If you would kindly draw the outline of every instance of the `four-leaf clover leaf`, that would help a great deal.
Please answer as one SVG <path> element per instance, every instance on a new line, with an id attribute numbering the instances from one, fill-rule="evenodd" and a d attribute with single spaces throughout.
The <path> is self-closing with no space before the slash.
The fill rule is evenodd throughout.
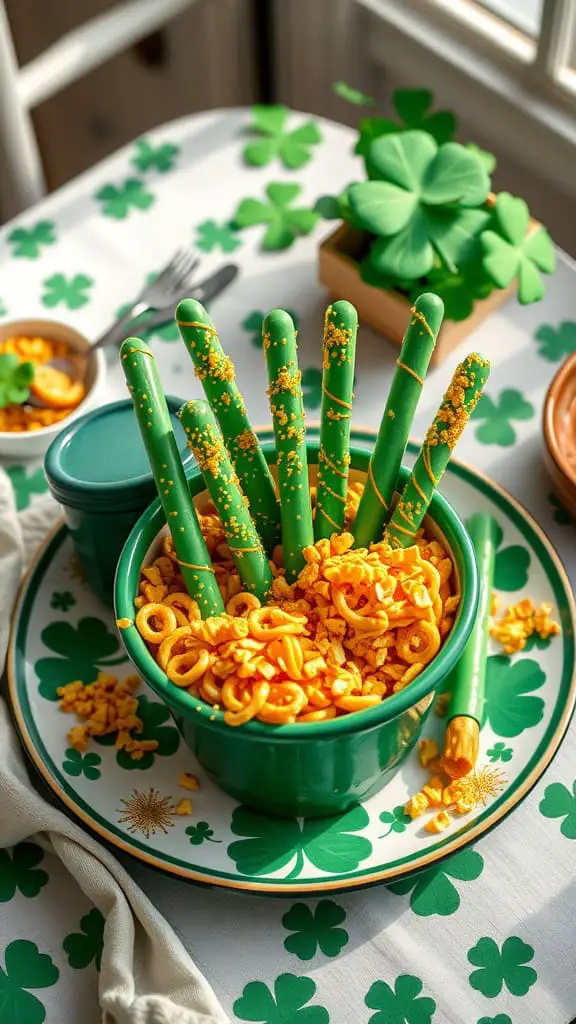
<path id="1" fill-rule="evenodd" d="M 135 713 L 142 723 L 142 730 L 137 734 L 139 740 L 152 740 L 158 742 L 158 747 L 153 751 L 146 751 L 140 760 L 133 759 L 125 749 L 118 749 L 116 756 L 116 763 L 125 770 L 147 770 L 154 764 L 155 756 L 170 756 L 175 753 L 179 746 L 180 734 L 173 724 L 169 709 L 163 703 L 152 701 L 145 695 L 141 695 L 138 699 L 138 707 Z M 96 742 L 103 746 L 114 746 L 116 741 L 114 733 L 95 737 Z"/>
<path id="2" fill-rule="evenodd" d="M 321 133 L 315 121 L 308 121 L 292 131 L 286 131 L 286 123 L 289 111 L 287 107 L 279 105 L 255 105 L 253 109 L 253 122 L 248 129 L 260 136 L 247 144 L 243 153 L 244 161 L 253 166 L 266 166 L 277 156 L 287 169 L 299 169 L 311 160 L 310 147 L 322 141 Z"/>
<path id="3" fill-rule="evenodd" d="M 266 224 L 267 228 L 262 241 L 262 249 L 269 251 L 283 250 L 290 247 L 299 235 L 307 235 L 315 228 L 319 215 L 308 207 L 292 207 L 292 203 L 302 192 L 300 185 L 280 182 L 269 184 L 265 190 L 268 202 L 251 198 L 241 200 L 233 219 L 235 226 L 240 229 L 259 224 Z"/>
<path id="4" fill-rule="evenodd" d="M 543 798 L 539 806 L 540 811 L 546 818 L 564 818 L 560 828 L 562 835 L 569 839 L 576 839 L 576 779 L 572 787 L 572 793 L 567 787 L 560 783 L 554 783 L 546 787 Z"/>
<path id="5" fill-rule="evenodd" d="M 418 977 L 410 975 L 401 975 L 396 978 L 393 989 L 386 982 L 379 980 L 373 983 L 365 998 L 366 1007 L 379 1011 L 369 1018 L 368 1024 L 431 1024 L 432 1017 L 436 1009 L 436 1003 L 432 998 L 420 996 L 424 984 Z"/>
<path id="6" fill-rule="evenodd" d="M 512 758 L 513 754 L 513 749 L 509 747 L 503 742 L 499 741 L 494 744 L 492 748 L 488 749 L 486 753 L 489 760 L 493 763 L 500 761 L 503 763 L 509 762 Z"/>
<path id="7" fill-rule="evenodd" d="M 495 734 L 501 737 L 512 738 L 537 725 L 542 719 L 544 712 L 544 701 L 541 697 L 530 695 L 533 691 L 543 687 L 547 677 L 536 661 L 526 658 L 515 661 L 504 655 L 496 655 L 487 658 L 485 700 L 483 718 L 488 721 Z"/>
<path id="8" fill-rule="evenodd" d="M 34 364 L 30 362 L 21 362 L 18 356 L 14 353 L 2 353 L 0 357 L 0 409 L 12 404 L 22 404 L 29 396 L 30 385 L 34 378 Z"/>
<path id="9" fill-rule="evenodd" d="M 140 179 L 127 179 L 122 186 L 106 185 L 97 192 L 95 198 L 103 204 L 101 212 L 105 216 L 120 220 L 125 219 L 132 210 L 146 210 L 155 202 L 155 197 Z"/>
<path id="10" fill-rule="evenodd" d="M 16 228 L 8 235 L 8 240 L 13 246 L 12 254 L 15 258 L 36 259 L 40 257 L 42 246 L 52 245 L 56 243 L 55 226 L 52 221 L 40 221 L 30 228 Z"/>
<path id="11" fill-rule="evenodd" d="M 404 805 L 396 805 L 392 811 L 383 811 L 379 817 L 381 822 L 388 825 L 388 829 L 380 838 L 384 838 L 392 832 L 397 833 L 403 833 L 412 820 L 404 811 Z"/>
<path id="12" fill-rule="evenodd" d="M 438 866 L 388 885 L 388 890 L 400 896 L 410 892 L 410 906 L 413 912 L 419 916 L 429 916 L 433 915 L 448 916 L 456 912 L 460 905 L 460 893 L 450 880 L 452 878 L 463 881 L 472 881 L 477 879 L 483 871 L 484 861 L 480 854 L 473 850 L 463 850 Z"/>
<path id="13" fill-rule="evenodd" d="M 468 961 L 479 969 L 471 973 L 469 980 L 471 986 L 488 998 L 495 998 L 505 986 L 513 996 L 524 996 L 537 979 L 537 972 L 531 967 L 524 966 L 534 958 L 534 949 L 516 936 L 506 938 L 500 950 L 494 939 L 487 937 L 482 937 L 468 953 Z"/>
<path id="14" fill-rule="evenodd" d="M 480 399 L 473 413 L 472 418 L 486 421 L 476 429 L 475 436 L 480 443 L 488 445 L 493 444 L 508 448 L 516 442 L 516 431 L 512 423 L 513 420 L 522 421 L 531 419 L 535 414 L 534 406 L 523 396 L 522 392 L 514 388 L 508 388 L 501 391 L 499 397 L 496 401 L 489 395 L 485 393 L 481 395 Z"/>
<path id="15" fill-rule="evenodd" d="M 44 305 L 51 308 L 61 304 L 72 310 L 78 309 L 85 305 L 89 302 L 88 290 L 92 288 L 94 282 L 92 278 L 84 274 L 77 274 L 69 278 L 59 272 L 44 280 L 43 285 L 45 290 L 41 300 Z"/>
<path id="16" fill-rule="evenodd" d="M 313 911 L 307 903 L 297 903 L 282 917 L 283 927 L 294 933 L 285 939 L 284 946 L 287 951 L 296 955 L 300 960 L 309 960 L 314 957 L 318 947 L 325 956 L 336 957 L 349 940 L 348 931 L 339 927 L 346 919 L 346 912 L 342 907 L 329 900 L 321 900 Z"/>
<path id="17" fill-rule="evenodd" d="M 38 998 L 26 990 L 50 987 L 58 981 L 59 971 L 48 954 L 41 954 L 36 944 L 28 940 L 21 939 L 10 942 L 5 951 L 5 968 L 0 970 L 0 1006 L 2 1013 L 2 1019 L 11 1024 L 43 1024 L 46 1018 L 45 1008 Z"/>
<path id="18" fill-rule="evenodd" d="M 304 407 L 308 410 L 314 410 L 320 408 L 322 397 L 322 372 L 318 369 L 314 367 L 309 367 L 302 371 L 302 376 L 301 381 Z"/>
<path id="19" fill-rule="evenodd" d="M 539 342 L 538 355 L 550 362 L 559 362 L 576 351 L 576 323 L 569 321 L 562 321 L 556 328 L 548 324 L 541 325 L 534 333 L 534 338 Z"/>
<path id="20" fill-rule="evenodd" d="M 545 288 L 540 272 L 548 274 L 555 269 L 555 252 L 548 232 L 542 225 L 531 232 L 529 210 L 525 201 L 506 192 L 502 192 L 497 196 L 493 219 L 494 229 L 490 228 L 481 233 L 480 242 L 483 253 L 483 268 L 497 287 L 505 288 L 518 278 L 518 299 L 521 304 L 529 304 L 542 298 Z"/>
<path id="21" fill-rule="evenodd" d="M 197 236 L 194 243 L 196 247 L 205 252 L 211 252 L 217 248 L 226 253 L 232 253 L 242 244 L 242 240 L 238 236 L 233 222 L 225 222 L 219 225 L 214 219 L 208 219 L 197 226 Z"/>
<path id="22" fill-rule="evenodd" d="M 5 849 L 0 850 L 0 902 L 7 902 L 13 898 L 17 890 L 26 898 L 36 897 L 48 880 L 48 873 L 36 867 L 42 860 L 44 856 L 42 849 L 33 843 L 23 842 L 16 845 L 11 852 Z"/>
<path id="23" fill-rule="evenodd" d="M 7 473 L 11 481 L 15 495 L 17 512 L 29 507 L 31 495 L 43 493 L 47 490 L 48 485 L 42 467 L 28 473 L 25 467 L 21 466 L 12 466 L 7 468 Z"/>
<path id="24" fill-rule="evenodd" d="M 96 679 L 99 670 L 122 663 L 127 657 L 123 655 L 113 660 L 109 659 L 120 650 L 117 637 L 108 630 L 104 622 L 93 617 L 86 617 L 81 619 L 76 627 L 65 621 L 54 622 L 45 627 L 41 634 L 42 643 L 50 650 L 56 653 L 59 657 L 42 657 L 35 662 L 35 672 L 39 682 L 39 693 L 48 700 L 58 700 L 57 688 L 73 681 L 80 680 L 87 685 Z"/>
<path id="25" fill-rule="evenodd" d="M 83 754 L 73 748 L 68 748 L 65 752 L 65 758 L 62 765 L 64 771 L 69 775 L 73 777 L 77 777 L 84 775 L 87 779 L 92 781 L 100 778 L 101 774 L 98 766 L 102 763 L 100 755 L 90 752 Z"/>
<path id="26" fill-rule="evenodd" d="M 131 164 L 139 171 L 144 173 L 150 169 L 154 169 L 161 173 L 165 173 L 169 171 L 173 168 L 175 158 L 180 152 L 180 147 L 171 143 L 160 144 L 155 146 L 146 139 L 141 139 L 136 142 L 136 152 L 131 160 Z"/>
<path id="27" fill-rule="evenodd" d="M 190 826 L 185 829 L 186 834 L 190 837 L 189 840 L 190 844 L 195 846 L 200 845 L 205 841 L 216 843 L 222 842 L 213 838 L 215 832 L 210 827 L 208 822 L 200 821 L 195 825 Z"/>
<path id="28" fill-rule="evenodd" d="M 50 603 L 51 608 L 65 612 L 69 610 L 76 605 L 76 599 L 72 593 L 68 591 L 59 592 L 55 591 L 52 595 Z"/>
<path id="29" fill-rule="evenodd" d="M 250 340 L 252 345 L 257 348 L 262 349 L 263 345 L 262 330 L 262 326 L 265 315 L 261 310 L 252 310 L 241 323 L 242 329 L 251 334 Z M 298 316 L 291 310 L 286 310 L 292 318 L 296 329 L 298 329 Z"/>
<path id="30" fill-rule="evenodd" d="M 428 132 L 439 145 L 451 140 L 456 132 L 457 124 L 456 116 L 450 111 L 442 110 L 430 114 L 434 95 L 427 89 L 399 89 L 392 94 L 392 105 L 398 116 L 400 121 L 379 117 L 367 118 L 360 122 L 360 138 L 355 150 L 359 155 L 365 156 L 372 141 L 380 136 L 410 130 L 420 130 Z"/>
<path id="31" fill-rule="evenodd" d="M 245 987 L 242 996 L 236 1000 L 233 1006 L 233 1012 L 240 1020 L 254 1022 L 261 1024 L 329 1024 L 329 1014 L 325 1008 L 317 1005 L 306 1006 L 316 993 L 316 983 L 309 977 L 300 977 L 287 973 L 279 976 L 275 981 L 273 994 L 264 982 L 256 981 L 248 983 Z"/>
<path id="32" fill-rule="evenodd" d="M 105 920 L 101 912 L 97 908 L 93 908 L 80 919 L 80 933 L 72 933 L 66 936 L 63 941 L 63 948 L 68 956 L 69 966 L 76 969 L 82 969 L 88 966 L 93 960 L 97 971 L 100 971 L 102 954 L 104 942 L 104 932 Z"/>
<path id="33" fill-rule="evenodd" d="M 227 852 L 241 873 L 247 875 L 261 875 L 276 872 L 294 861 L 293 866 L 286 878 L 297 878 L 304 867 L 304 855 L 319 870 L 330 873 L 339 873 L 352 871 L 372 853 L 372 844 L 368 838 L 351 834 L 359 831 L 369 824 L 369 816 L 365 809 L 359 805 L 343 815 L 334 818 L 312 819 L 273 819 L 242 806 L 235 809 L 232 816 L 231 830 L 234 835 L 245 837 L 229 845 Z"/>

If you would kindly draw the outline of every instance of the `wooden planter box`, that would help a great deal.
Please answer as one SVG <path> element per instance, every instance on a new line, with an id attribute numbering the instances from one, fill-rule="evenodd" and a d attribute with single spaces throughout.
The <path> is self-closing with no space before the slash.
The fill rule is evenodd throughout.
<path id="1" fill-rule="evenodd" d="M 343 223 L 321 245 L 319 251 L 319 279 L 329 292 L 332 300 L 345 298 L 356 307 L 360 321 L 371 326 L 399 347 L 401 343 L 409 321 L 410 302 L 398 292 L 385 291 L 365 283 L 360 276 L 359 261 L 365 251 L 365 235 Z M 472 313 L 464 322 L 444 321 L 431 361 L 432 366 L 441 364 L 448 354 L 452 350 L 485 319 L 515 293 L 516 286 L 514 281 L 506 290 L 495 289 L 488 298 L 476 302 Z"/>

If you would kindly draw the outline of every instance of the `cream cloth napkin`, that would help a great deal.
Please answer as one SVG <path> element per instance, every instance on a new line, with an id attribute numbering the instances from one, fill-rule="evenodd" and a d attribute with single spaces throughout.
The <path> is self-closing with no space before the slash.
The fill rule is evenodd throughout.
<path id="1" fill-rule="evenodd" d="M 66 816 L 39 796 L 30 781 L 5 701 L 0 699 L 0 847 L 7 847 L 34 836 L 43 847 L 58 856 L 85 894 L 105 917 L 104 944 L 99 981 L 99 999 L 103 1014 L 103 1024 L 229 1024 L 229 1019 L 220 1006 L 212 990 L 173 931 L 112 855 Z M 9 631 L 9 621 L 24 566 L 30 559 L 38 542 L 59 515 L 58 506 L 47 496 L 36 506 L 17 516 L 11 486 L 4 471 L 0 470 L 0 668 L 4 667 Z"/>

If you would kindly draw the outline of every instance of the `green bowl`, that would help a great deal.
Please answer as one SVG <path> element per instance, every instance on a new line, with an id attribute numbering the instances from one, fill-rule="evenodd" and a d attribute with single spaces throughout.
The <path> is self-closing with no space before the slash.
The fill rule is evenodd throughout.
<path id="1" fill-rule="evenodd" d="M 436 493 L 431 504 L 426 528 L 444 542 L 455 562 L 462 598 L 453 628 L 438 655 L 411 684 L 376 707 L 324 722 L 275 726 L 253 720 L 237 728 L 225 724 L 223 714 L 171 683 L 153 658 L 134 625 L 120 632 L 122 641 L 139 674 L 170 709 L 187 745 L 220 788 L 248 807 L 273 815 L 319 817 L 338 814 L 381 790 L 416 743 L 437 691 L 456 663 L 471 632 L 477 610 L 479 589 L 477 568 L 472 544 L 461 520 L 445 498 Z M 165 520 L 158 500 L 141 516 L 126 542 L 118 564 L 115 585 L 116 617 L 132 619 L 141 566 L 155 557 Z M 370 453 L 355 447 L 351 449 L 351 479 L 365 479 Z M 206 497 L 202 476 L 198 471 L 190 477 L 191 492 L 201 506 Z M 307 444 L 311 483 L 315 479 L 319 445 Z M 263 444 L 269 463 L 275 465 L 274 446 Z M 403 468 L 402 482 L 410 472 Z"/>

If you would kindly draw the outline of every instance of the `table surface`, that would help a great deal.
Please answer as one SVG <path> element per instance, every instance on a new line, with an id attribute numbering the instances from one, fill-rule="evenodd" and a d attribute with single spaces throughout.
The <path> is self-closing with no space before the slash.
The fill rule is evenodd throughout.
<path id="1" fill-rule="evenodd" d="M 481 876 L 473 882 L 459 882 L 460 906 L 452 915 L 418 916 L 408 899 L 382 887 L 327 900 L 311 900 L 291 915 L 302 935 L 312 927 L 314 956 L 303 959 L 305 942 L 284 948 L 290 931 L 282 921 L 296 901 L 250 897 L 197 888 L 155 872 L 123 855 L 122 862 L 175 928 L 234 1020 L 257 1020 L 271 1024 L 358 1024 L 372 1019 L 375 1024 L 565 1024 L 576 1015 L 575 931 L 576 891 L 576 733 L 574 725 L 545 777 L 513 815 L 475 846 L 485 861 Z M 64 320 L 94 339 L 179 245 L 196 245 L 202 258 L 201 275 L 231 259 L 240 263 L 240 278 L 210 309 L 234 364 L 254 424 L 268 422 L 265 371 L 258 344 L 261 316 L 272 306 L 286 307 L 298 316 L 301 366 L 308 415 L 314 418 L 320 405 L 321 332 L 326 295 L 317 281 L 316 247 L 333 226 L 324 222 L 283 252 L 262 252 L 262 226 L 235 233 L 228 226 L 241 198 L 262 198 L 270 182 L 293 181 L 303 190 L 293 205 L 312 206 L 319 195 L 336 192 L 360 174 L 350 129 L 320 120 L 322 142 L 311 148 L 312 160 L 297 171 L 285 170 L 278 160 L 262 168 L 246 166 L 241 159 L 251 112 L 238 110 L 199 115 L 166 125 L 119 152 L 0 231 L 0 320 L 40 316 Z M 562 359 L 576 348 L 575 267 L 562 255 L 543 302 L 528 308 L 511 301 L 471 336 L 468 344 L 490 358 L 493 368 L 487 390 L 493 404 L 486 419 L 469 427 L 457 454 L 508 488 L 545 528 L 575 583 L 576 557 L 573 527 L 551 495 L 542 460 L 541 411 L 546 388 Z M 30 870 L 29 849 L 0 854 L 0 950 L 19 938 L 33 941 L 59 968 L 57 984 L 37 991 L 34 1024 L 91 1024 L 99 1019 L 93 949 L 79 923 L 90 907 L 79 890 L 71 900 L 69 880 L 56 859 L 44 854 L 33 895 L 14 884 Z M 377 427 L 397 353 L 384 341 L 363 327 L 358 337 L 355 425 Z M 151 341 L 167 392 L 189 399 L 201 394 L 190 363 L 172 325 L 155 331 Z M 423 433 L 462 349 L 429 376 L 414 425 L 415 437 Z M 8 467 L 22 510 L 46 488 L 38 462 Z M 563 816 L 549 819 L 538 810 L 545 787 L 556 782 Z M 472 985 L 469 952 L 481 940 L 480 958 L 491 997 Z M 126 395 L 114 353 L 109 360 L 105 402 Z M 522 965 L 528 958 L 537 975 L 526 994 L 517 994 Z M 335 939 L 334 920 L 345 933 L 345 945 Z M 289 127 L 297 127 L 306 117 L 294 113 Z"/>

